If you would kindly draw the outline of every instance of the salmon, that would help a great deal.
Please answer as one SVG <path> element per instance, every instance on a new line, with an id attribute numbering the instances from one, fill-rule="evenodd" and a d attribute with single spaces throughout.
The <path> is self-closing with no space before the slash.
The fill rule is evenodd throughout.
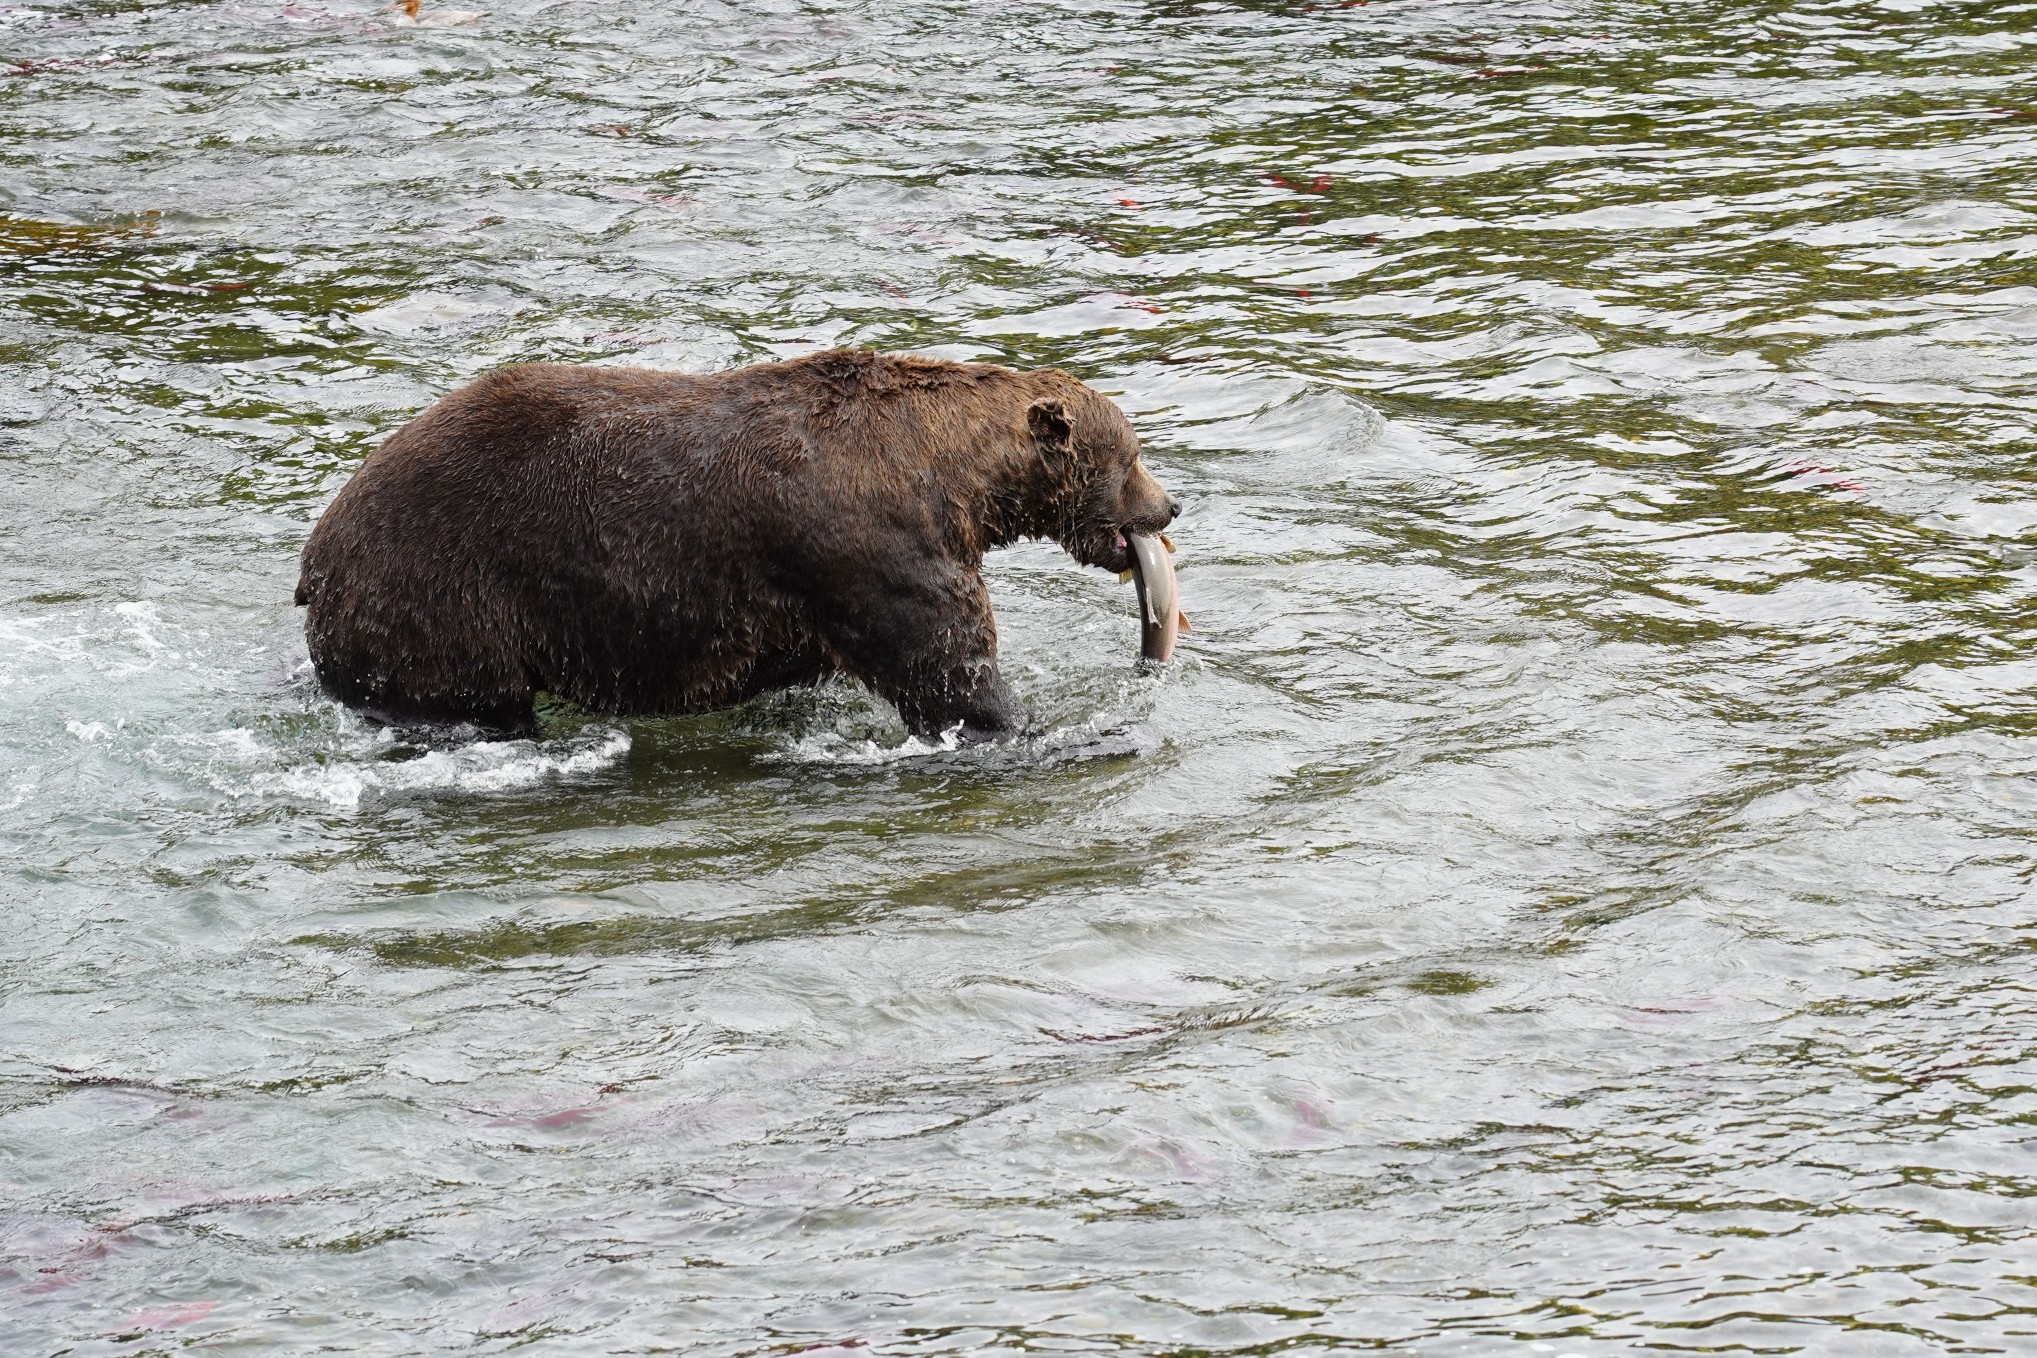
<path id="1" fill-rule="evenodd" d="M 1141 653 L 1144 658 L 1163 663 L 1171 659 L 1179 632 L 1190 630 L 1187 616 L 1180 610 L 1177 581 L 1171 557 L 1172 545 L 1162 536 L 1133 533 L 1127 538 L 1132 557 L 1132 574 L 1140 608 L 1142 627 Z"/>

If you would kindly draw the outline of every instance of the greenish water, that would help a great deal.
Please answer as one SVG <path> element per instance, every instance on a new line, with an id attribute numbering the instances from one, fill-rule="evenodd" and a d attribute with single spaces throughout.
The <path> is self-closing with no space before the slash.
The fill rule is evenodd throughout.
<path id="1" fill-rule="evenodd" d="M 0 6 L 0 525 L 0 1330 L 8 1353 L 1312 1354 L 2025 1353 L 2037 1347 L 2037 654 L 2037 4 L 1951 3 L 822 4 L 499 3 L 472 24 L 406 27 L 367 5 L 75 2 Z M 883 706 L 841 687 L 701 720 L 621 723 L 555 710 L 540 741 L 419 746 L 338 711 L 307 682 L 291 585 L 308 525 L 374 443 L 460 379 L 534 357 L 708 370 L 834 343 L 1067 369 L 1120 399 L 1185 513 L 1174 534 L 1194 633 L 1164 677 L 1139 676 L 1130 591 L 1038 544 L 991 562 L 1007 672 L 1048 729 L 1023 747 L 950 752 L 911 745 Z"/>

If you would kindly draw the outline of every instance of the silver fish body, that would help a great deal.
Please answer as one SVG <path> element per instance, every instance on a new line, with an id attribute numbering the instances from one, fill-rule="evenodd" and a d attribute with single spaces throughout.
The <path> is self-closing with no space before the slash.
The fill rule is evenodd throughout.
<path id="1" fill-rule="evenodd" d="M 1180 609 L 1177 580 L 1168 545 L 1160 536 L 1134 533 L 1127 537 L 1132 559 L 1132 573 L 1140 609 L 1142 628 L 1141 652 L 1144 658 L 1163 663 L 1171 659 L 1179 632 L 1187 627 L 1187 619 Z"/>

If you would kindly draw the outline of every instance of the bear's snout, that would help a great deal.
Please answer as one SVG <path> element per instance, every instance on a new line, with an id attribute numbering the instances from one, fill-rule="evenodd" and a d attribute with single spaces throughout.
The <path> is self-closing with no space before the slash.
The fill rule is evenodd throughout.
<path id="1" fill-rule="evenodd" d="M 1156 533 L 1168 527 L 1179 515 L 1180 506 L 1143 467 L 1135 464 L 1125 488 L 1121 509 L 1120 525 L 1123 529 Z"/>
<path id="2" fill-rule="evenodd" d="M 1136 461 L 1112 494 L 1108 490 L 1088 502 L 1088 508 L 1060 540 L 1081 563 L 1120 573 L 1132 564 L 1127 535 L 1155 535 L 1165 530 L 1180 514 L 1180 504 Z"/>

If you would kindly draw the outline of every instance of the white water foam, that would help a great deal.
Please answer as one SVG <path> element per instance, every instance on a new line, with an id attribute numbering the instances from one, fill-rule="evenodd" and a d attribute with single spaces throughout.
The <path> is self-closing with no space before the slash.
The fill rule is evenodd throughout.
<path id="1" fill-rule="evenodd" d="M 931 740 L 909 735 L 897 744 L 886 744 L 870 737 L 854 737 L 834 731 L 820 731 L 792 739 L 784 749 L 760 757 L 767 763 L 879 766 L 958 754 L 999 763 L 1033 764 L 1152 753 L 1161 744 L 1144 725 L 1103 714 L 1081 723 L 1026 736 L 1013 741 L 971 744 L 962 740 L 959 725 Z"/>
<path id="2" fill-rule="evenodd" d="M 482 740 L 428 752 L 408 760 L 374 759 L 369 751 L 349 751 L 339 759 L 301 763 L 281 770 L 240 771 L 233 766 L 240 760 L 276 754 L 253 729 L 235 728 L 200 738 L 214 743 L 218 757 L 208 761 L 207 778 L 216 789 L 236 798 L 281 796 L 349 810 L 379 795 L 414 793 L 496 794 L 522 790 L 550 781 L 584 777 L 613 767 L 627 755 L 633 742 L 627 732 L 609 727 L 558 740 Z M 395 736 L 384 732 L 383 747 L 395 744 Z"/>
<path id="3" fill-rule="evenodd" d="M 391 794 L 484 794 L 513 792 L 556 780 L 582 778 L 615 766 L 632 748 L 629 734 L 611 725 L 591 725 L 542 739 L 440 739 L 422 746 L 353 715 L 318 691 L 306 662 L 278 664 L 268 645 L 221 648 L 203 628 L 162 613 L 152 601 L 129 601 L 0 620 L 0 743 L 21 772 L 39 762 L 90 759 L 142 767 L 234 799 L 284 798 L 346 810 Z M 33 798 L 35 783 L 16 781 L 0 791 L 0 809 L 15 810 Z"/>
<path id="4" fill-rule="evenodd" d="M 0 687 L 6 687 L 26 678 L 37 669 L 50 665 L 82 660 L 84 652 L 84 640 L 82 634 L 51 635 L 50 630 L 55 618 L 18 618 L 0 618 Z"/>
<path id="5" fill-rule="evenodd" d="M 156 603 L 149 601 L 117 603 L 112 611 L 125 622 L 128 634 L 145 658 L 114 670 L 116 676 L 154 667 L 160 658 L 176 659 L 179 655 L 157 635 L 157 629 L 163 625 Z"/>
<path id="6" fill-rule="evenodd" d="M 908 734 L 899 745 L 880 744 L 876 739 L 851 737 L 835 731 L 820 731 L 796 738 L 784 750 L 763 756 L 767 762 L 804 763 L 847 765 L 880 765 L 950 753 L 964 748 L 959 724 L 930 741 Z"/>
<path id="7" fill-rule="evenodd" d="M 0 617 L 0 688 L 23 684 L 41 687 L 88 675 L 123 679 L 158 667 L 164 661 L 179 661 L 186 658 L 160 635 L 167 628 L 154 601 L 133 601 L 29 616 Z"/>

